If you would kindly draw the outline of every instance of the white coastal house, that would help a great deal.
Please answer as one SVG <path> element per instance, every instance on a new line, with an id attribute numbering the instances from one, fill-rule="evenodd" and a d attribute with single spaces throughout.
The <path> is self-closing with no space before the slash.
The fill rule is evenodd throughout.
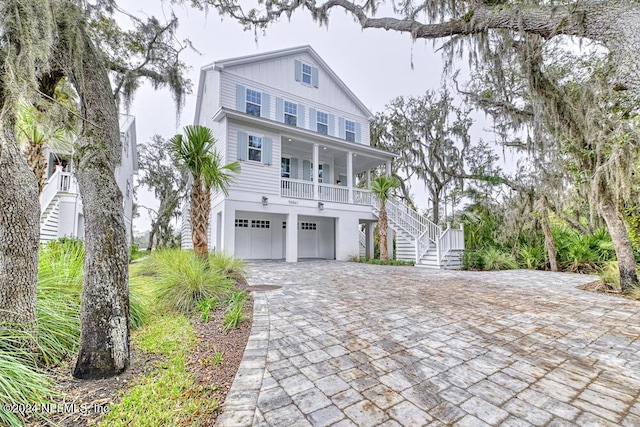
<path id="1" fill-rule="evenodd" d="M 240 160 L 241 168 L 227 194 L 212 194 L 209 247 L 245 259 L 284 259 L 290 263 L 305 258 L 346 260 L 353 256 L 364 255 L 373 256 L 374 225 L 378 219 L 378 205 L 370 190 L 371 171 L 376 168 L 390 169 L 394 154 L 370 146 L 369 123 L 374 116 L 310 46 L 303 46 L 219 61 L 201 68 L 194 124 L 210 127 L 217 141 L 216 146 L 225 163 Z M 420 264 L 438 268 L 458 266 L 463 241 L 461 230 L 443 230 L 397 200 L 391 200 L 387 208 L 390 226 L 390 250 L 395 232 L 398 259 L 413 260 Z M 183 208 L 182 248 L 192 248 L 188 203 Z"/>
<path id="2" fill-rule="evenodd" d="M 74 172 L 71 152 L 58 152 L 49 150 L 47 154 L 48 160 L 47 182 L 40 196 L 41 215 L 40 222 L 40 242 L 43 243 L 63 237 L 84 239 L 84 215 L 83 206 Z M 125 224 L 127 231 L 127 243 L 131 243 L 133 199 L 133 179 L 138 170 L 135 120 L 134 116 L 121 114 L 119 118 L 120 136 L 122 144 L 122 157 L 120 165 L 116 167 L 115 174 L 118 185 L 123 196 L 123 204 Z"/>

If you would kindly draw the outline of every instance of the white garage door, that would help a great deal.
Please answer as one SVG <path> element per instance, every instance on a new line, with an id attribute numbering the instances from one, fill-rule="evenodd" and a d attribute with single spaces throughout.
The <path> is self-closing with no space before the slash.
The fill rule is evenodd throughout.
<path id="1" fill-rule="evenodd" d="M 271 221 L 262 219 L 236 219 L 235 224 L 235 256 L 239 258 L 248 259 L 268 259 L 272 258 L 271 249 Z"/>
<path id="2" fill-rule="evenodd" d="M 299 244 L 298 249 L 298 258 L 319 258 L 319 245 L 320 239 L 318 227 L 318 224 L 314 222 L 299 222 L 298 239 Z"/>

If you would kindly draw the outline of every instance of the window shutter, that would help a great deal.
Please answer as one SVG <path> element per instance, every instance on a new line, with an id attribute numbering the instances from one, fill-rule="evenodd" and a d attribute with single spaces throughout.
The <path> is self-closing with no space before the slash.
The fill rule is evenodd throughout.
<path id="1" fill-rule="evenodd" d="M 317 114 L 315 109 L 310 107 L 309 112 L 309 129 L 316 132 L 317 128 L 316 122 L 317 120 Z"/>
<path id="2" fill-rule="evenodd" d="M 319 75 L 318 68 L 316 67 L 312 67 L 312 85 L 316 88 L 318 88 L 318 73 Z"/>
<path id="3" fill-rule="evenodd" d="M 302 82 L 302 65 L 301 61 L 297 60 L 295 60 L 295 80 L 300 82 L 301 80 Z"/>
<path id="4" fill-rule="evenodd" d="M 284 122 L 284 101 L 282 98 L 276 97 L 276 121 L 283 122 Z"/>
<path id="5" fill-rule="evenodd" d="M 338 137 L 345 140 L 346 136 L 345 119 L 341 117 L 339 117 L 338 124 Z"/>
<path id="6" fill-rule="evenodd" d="M 263 147 L 262 160 L 263 164 L 267 165 L 271 165 L 272 163 L 272 139 L 264 136 L 263 141 Z"/>
<path id="7" fill-rule="evenodd" d="M 290 175 L 292 179 L 298 179 L 298 159 L 296 158 L 291 158 L 290 163 L 291 172 Z"/>
<path id="8" fill-rule="evenodd" d="M 304 160 L 303 163 L 303 180 L 310 181 L 311 181 L 311 162 L 307 160 Z"/>
<path id="9" fill-rule="evenodd" d="M 298 115 L 297 120 L 297 127 L 304 128 L 305 126 L 305 108 L 303 104 L 298 104 L 297 106 L 298 112 L 297 110 Z"/>
<path id="10" fill-rule="evenodd" d="M 339 185 L 343 186 L 347 186 L 347 176 L 342 174 L 339 175 L 339 181 L 342 183 Z"/>
<path id="11" fill-rule="evenodd" d="M 355 125 L 355 142 L 357 143 L 361 143 L 361 126 L 359 122 L 356 122 Z"/>
<path id="12" fill-rule="evenodd" d="M 330 169 L 330 164 L 323 164 L 323 183 L 330 184 L 332 184 L 333 183 L 331 178 Z"/>
<path id="13" fill-rule="evenodd" d="M 241 85 L 237 85 L 236 88 L 236 108 L 237 110 L 242 112 L 246 112 L 246 90 L 245 86 Z"/>
<path id="14" fill-rule="evenodd" d="M 237 159 L 241 161 L 247 160 L 246 159 L 248 148 L 248 134 L 242 131 L 238 131 L 237 140 Z"/>
<path id="15" fill-rule="evenodd" d="M 269 119 L 270 117 L 270 96 L 268 93 L 262 92 L 261 103 L 262 101 L 261 110 L 261 117 Z"/>
<path id="16" fill-rule="evenodd" d="M 328 135 L 333 136 L 335 136 L 335 115 L 331 114 L 329 114 L 328 117 Z"/>

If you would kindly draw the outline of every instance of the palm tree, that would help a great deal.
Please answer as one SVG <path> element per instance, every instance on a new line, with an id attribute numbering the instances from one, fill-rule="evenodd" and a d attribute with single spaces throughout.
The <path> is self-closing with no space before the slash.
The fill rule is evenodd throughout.
<path id="1" fill-rule="evenodd" d="M 192 180 L 190 193 L 192 241 L 195 254 L 201 259 L 206 260 L 208 256 L 208 247 L 207 234 L 211 205 L 211 191 L 220 191 L 228 196 L 228 187 L 233 181 L 230 173 L 239 171 L 240 164 L 236 161 L 223 166 L 221 156 L 214 147 L 215 141 L 209 128 L 198 125 L 184 127 L 186 138 L 179 134 L 169 140 L 171 152 L 178 163 L 191 174 Z"/>
<path id="2" fill-rule="evenodd" d="M 373 193 L 380 203 L 378 229 L 379 235 L 380 259 L 387 262 L 389 259 L 387 247 L 387 233 L 388 223 L 386 209 L 386 202 L 391 196 L 391 190 L 399 186 L 399 183 L 395 177 L 384 175 L 376 178 L 373 182 L 371 189 Z"/>

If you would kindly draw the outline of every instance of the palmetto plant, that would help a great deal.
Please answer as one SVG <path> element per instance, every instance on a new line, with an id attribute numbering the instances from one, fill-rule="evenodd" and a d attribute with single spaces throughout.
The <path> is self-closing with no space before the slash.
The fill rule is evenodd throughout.
<path id="1" fill-rule="evenodd" d="M 386 210 L 386 202 L 391 196 L 391 191 L 399 185 L 399 184 L 396 178 L 389 176 L 379 176 L 374 180 L 371 188 L 373 193 L 377 198 L 380 204 L 379 219 L 378 229 L 379 233 L 380 259 L 387 262 L 389 259 L 387 247 L 387 234 L 388 222 Z"/>
<path id="2" fill-rule="evenodd" d="M 202 260 L 206 261 L 208 254 L 207 230 L 209 225 L 209 219 L 211 204 L 211 191 L 220 191 L 227 195 L 229 186 L 233 181 L 231 173 L 239 171 L 240 167 L 238 161 L 223 165 L 221 156 L 214 147 L 215 140 L 210 129 L 199 125 L 193 125 L 184 127 L 186 137 L 177 135 L 170 139 L 170 149 L 177 163 L 191 174 L 192 180 L 190 193 L 192 241 L 195 254 Z"/>

